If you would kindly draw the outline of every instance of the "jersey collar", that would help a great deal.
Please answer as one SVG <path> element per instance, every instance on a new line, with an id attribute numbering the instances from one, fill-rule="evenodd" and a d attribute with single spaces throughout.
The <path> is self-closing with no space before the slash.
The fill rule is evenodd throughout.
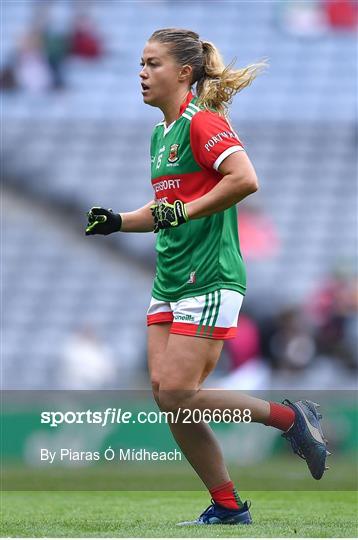
<path id="1" fill-rule="evenodd" d="M 180 107 L 178 118 L 182 115 L 185 110 L 193 98 L 194 96 L 192 92 L 190 91 L 189 91 L 185 99 L 185 100 Z"/>
<path id="2" fill-rule="evenodd" d="M 189 91 L 184 101 L 180 107 L 179 113 L 177 119 L 172 122 L 169 126 L 166 126 L 165 122 L 165 118 L 161 124 L 163 125 L 164 131 L 164 136 L 170 131 L 176 122 L 182 115 L 191 101 L 194 97 L 193 92 Z"/>

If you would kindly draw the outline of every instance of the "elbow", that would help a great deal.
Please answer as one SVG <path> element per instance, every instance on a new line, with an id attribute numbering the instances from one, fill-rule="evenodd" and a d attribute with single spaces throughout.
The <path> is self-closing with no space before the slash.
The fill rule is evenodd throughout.
<path id="1" fill-rule="evenodd" d="M 259 185 L 258 180 L 256 175 L 251 175 L 241 179 L 240 186 L 241 190 L 240 188 L 241 194 L 244 190 L 246 196 L 250 195 L 254 193 L 259 190 Z"/>
<path id="2" fill-rule="evenodd" d="M 256 176 L 250 179 L 248 184 L 249 194 L 252 194 L 258 191 L 259 187 L 259 185 L 257 177 Z"/>
<path id="3" fill-rule="evenodd" d="M 253 173 L 249 176 L 248 180 L 250 191 L 251 189 L 250 194 L 255 192 L 258 191 L 259 187 L 258 179 L 256 174 L 253 170 Z"/>

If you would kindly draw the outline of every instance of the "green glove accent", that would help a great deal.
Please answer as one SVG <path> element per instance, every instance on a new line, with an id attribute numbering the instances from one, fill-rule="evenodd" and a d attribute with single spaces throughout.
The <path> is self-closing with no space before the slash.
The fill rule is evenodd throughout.
<path id="1" fill-rule="evenodd" d="M 151 211 L 154 221 L 154 233 L 158 233 L 162 229 L 173 227 L 177 227 L 189 221 L 185 204 L 181 200 L 177 200 L 172 204 L 162 202 L 156 205 L 151 206 Z"/>
<path id="2" fill-rule="evenodd" d="M 97 234 L 104 235 L 108 235 L 114 232 L 120 231 L 122 223 L 122 219 L 120 214 L 116 214 L 110 209 L 106 209 L 99 207 L 92 207 L 89 212 L 86 213 L 88 220 L 85 235 L 93 235 Z"/>

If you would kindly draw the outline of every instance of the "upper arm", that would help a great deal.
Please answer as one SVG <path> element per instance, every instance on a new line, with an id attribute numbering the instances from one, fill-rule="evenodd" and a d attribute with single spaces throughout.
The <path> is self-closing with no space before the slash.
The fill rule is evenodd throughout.
<path id="1" fill-rule="evenodd" d="M 220 174 L 224 176 L 230 174 L 242 179 L 255 183 L 257 183 L 257 177 L 253 166 L 249 158 L 245 152 L 235 152 L 230 155 L 223 160 L 220 165 L 218 171 L 219 169 Z"/>

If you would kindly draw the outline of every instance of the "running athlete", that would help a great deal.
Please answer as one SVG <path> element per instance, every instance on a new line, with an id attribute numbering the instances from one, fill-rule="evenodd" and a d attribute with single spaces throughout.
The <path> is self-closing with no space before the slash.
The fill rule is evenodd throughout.
<path id="1" fill-rule="evenodd" d="M 249 410 L 252 421 L 282 430 L 284 437 L 290 441 L 294 452 L 305 459 L 313 478 L 320 479 L 324 473 L 327 451 L 316 403 L 308 401 L 274 403 L 236 392 L 220 392 L 201 389 L 203 382 L 216 365 L 225 340 L 235 336 L 238 318 L 246 288 L 245 271 L 238 239 L 236 204 L 258 189 L 256 174 L 240 140 L 227 119 L 227 106 L 235 94 L 250 84 L 263 66 L 256 64 L 237 70 L 225 66 L 219 52 L 212 43 L 200 39 L 197 33 L 187 30 L 170 28 L 155 31 L 146 43 L 143 53 L 140 76 L 144 103 L 160 109 L 165 117 L 154 129 L 151 141 L 151 173 L 154 198 L 145 206 L 132 212 L 118 214 L 104 208 L 94 207 L 89 211 L 86 235 L 100 234 L 105 235 L 115 232 L 157 232 L 157 267 L 147 319 L 148 331 L 148 361 L 154 397 L 162 411 L 177 411 L 180 407 L 200 411 Z M 171 423 L 170 428 L 178 445 L 211 494 L 212 503 L 196 520 L 184 522 L 179 525 L 248 524 L 252 522 L 248 503 L 241 500 L 227 471 L 219 445 L 208 423 Z"/>

